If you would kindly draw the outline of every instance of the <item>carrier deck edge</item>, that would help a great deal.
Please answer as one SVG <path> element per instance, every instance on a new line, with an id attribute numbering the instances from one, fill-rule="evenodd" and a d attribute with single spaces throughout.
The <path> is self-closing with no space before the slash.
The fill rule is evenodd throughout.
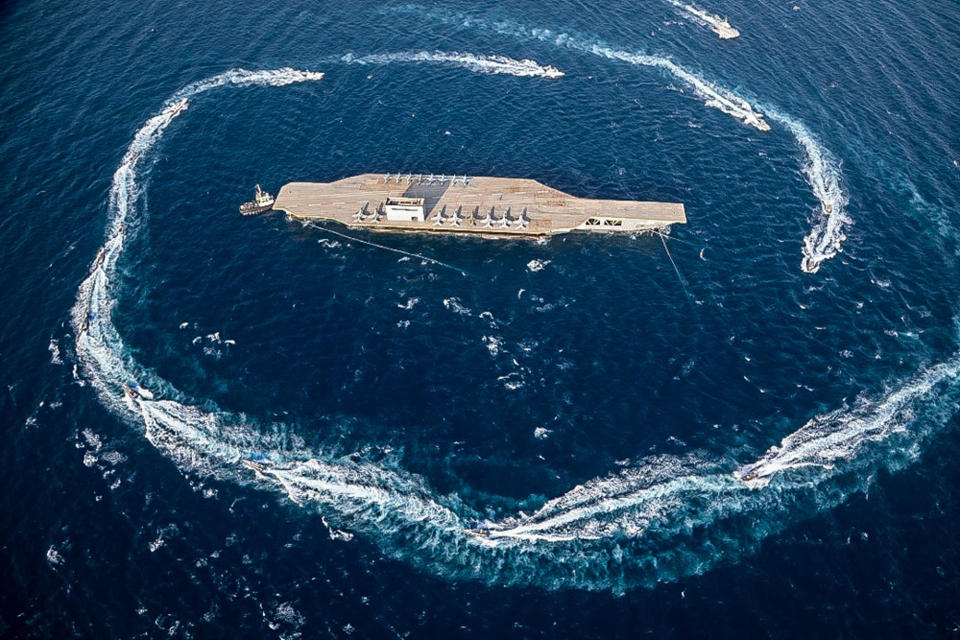
<path id="1" fill-rule="evenodd" d="M 531 179 L 519 178 L 367 173 L 327 183 L 293 182 L 282 186 L 273 207 L 295 218 L 330 220 L 355 228 L 397 232 L 480 234 L 486 237 L 548 236 L 576 231 L 597 232 L 638 232 L 686 222 L 684 205 L 680 203 L 650 202 L 578 198 Z"/>

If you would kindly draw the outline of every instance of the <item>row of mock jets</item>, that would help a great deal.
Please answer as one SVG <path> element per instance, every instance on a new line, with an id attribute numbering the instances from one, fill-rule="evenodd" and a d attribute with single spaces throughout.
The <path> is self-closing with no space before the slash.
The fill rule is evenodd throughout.
<path id="1" fill-rule="evenodd" d="M 528 228 L 530 220 L 527 216 L 527 210 L 525 207 L 516 219 L 510 219 L 510 208 L 507 209 L 503 216 L 498 219 L 493 218 L 494 207 L 491 207 L 486 213 L 485 218 L 481 219 L 482 225 L 486 228 L 494 227 L 494 222 L 498 222 L 497 227 L 506 229 L 510 226 L 511 221 L 515 223 L 515 228 Z"/>
<path id="2" fill-rule="evenodd" d="M 386 173 L 384 179 L 384 183 L 389 183 L 392 179 L 398 184 L 403 181 L 409 184 L 421 184 L 426 183 L 430 184 L 437 183 L 443 184 L 449 180 L 451 185 L 455 185 L 459 180 L 463 186 L 467 185 L 470 179 L 466 174 L 459 176 L 455 174 L 448 177 L 444 174 L 437 175 L 432 173 L 427 176 L 423 174 L 415 174 L 409 173 L 405 175 L 401 173 L 392 174 Z"/>
<path id="3" fill-rule="evenodd" d="M 369 203 L 365 203 L 358 211 L 354 213 L 353 218 L 355 222 L 365 222 L 369 221 L 374 223 L 379 222 L 382 216 L 382 205 L 377 207 L 373 212 L 368 212 L 367 209 Z"/>
<path id="4" fill-rule="evenodd" d="M 517 218 L 510 218 L 510 208 L 499 218 L 493 218 L 494 208 L 492 207 L 486 213 L 485 218 L 476 219 L 475 215 L 472 219 L 474 224 L 480 224 L 485 228 L 498 228 L 505 229 L 510 228 L 512 223 L 515 229 L 524 229 L 528 228 L 530 221 L 525 208 Z M 462 206 L 457 207 L 452 215 L 446 215 L 446 205 L 431 217 L 434 226 L 440 226 L 446 224 L 453 226 L 460 226 L 461 222 L 466 219 L 462 214 Z M 381 207 L 369 212 L 366 204 L 353 214 L 353 222 L 371 222 L 376 223 L 380 221 L 382 217 Z M 480 209 L 476 207 L 475 213 Z"/>
<path id="5" fill-rule="evenodd" d="M 499 218 L 493 218 L 494 209 L 492 206 L 486 213 L 485 217 L 478 220 L 474 215 L 473 219 L 475 225 L 478 221 L 483 227 L 488 228 L 494 227 L 494 223 L 497 223 L 496 227 L 505 229 L 510 227 L 512 221 L 515 228 L 526 228 L 530 226 L 525 207 L 518 218 L 510 218 L 510 208 Z M 465 219 L 462 215 L 462 206 L 459 206 L 451 217 L 445 215 L 446 206 L 438 211 L 432 218 L 434 226 L 442 225 L 448 223 L 454 226 L 459 226 L 460 222 Z"/>

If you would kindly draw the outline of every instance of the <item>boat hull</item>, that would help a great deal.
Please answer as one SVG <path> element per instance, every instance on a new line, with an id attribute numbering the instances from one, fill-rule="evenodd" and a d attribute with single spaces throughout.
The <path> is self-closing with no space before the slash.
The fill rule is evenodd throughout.
<path id="1" fill-rule="evenodd" d="M 272 204 L 261 205 L 251 202 L 240 205 L 239 212 L 243 215 L 253 215 L 267 212 L 272 209 Z"/>

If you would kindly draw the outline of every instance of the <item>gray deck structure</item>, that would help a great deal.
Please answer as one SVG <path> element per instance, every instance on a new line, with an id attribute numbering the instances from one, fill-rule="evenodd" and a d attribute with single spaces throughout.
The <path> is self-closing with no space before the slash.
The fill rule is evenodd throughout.
<path id="1" fill-rule="evenodd" d="M 678 203 L 627 201 L 578 198 L 529 179 L 412 174 L 373 174 L 367 173 L 327 183 L 293 182 L 282 186 L 273 207 L 295 218 L 333 220 L 353 228 L 398 232 L 481 234 L 486 237 L 546 236 L 576 231 L 601 232 L 634 232 L 660 228 L 673 224 L 686 222 L 684 204 Z M 387 199 L 408 204 L 413 200 L 422 199 L 423 220 L 389 220 Z"/>

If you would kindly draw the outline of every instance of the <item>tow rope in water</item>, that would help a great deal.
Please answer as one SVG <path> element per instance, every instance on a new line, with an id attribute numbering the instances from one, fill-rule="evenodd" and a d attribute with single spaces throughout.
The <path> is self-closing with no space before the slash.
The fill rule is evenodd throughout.
<path id="1" fill-rule="evenodd" d="M 672 265 L 684 292 L 688 299 L 692 300 L 689 292 L 686 287 L 684 280 L 678 269 L 678 268 L 671 255 L 668 248 L 663 234 L 657 232 L 669 260 Z"/>
<path id="2" fill-rule="evenodd" d="M 420 254 L 409 252 L 372 242 L 353 237 L 326 227 L 319 225 L 311 225 L 315 228 L 341 237 L 348 240 L 403 255 L 409 257 L 419 259 L 457 272 L 464 276 L 469 276 L 468 272 L 458 267 Z"/>

